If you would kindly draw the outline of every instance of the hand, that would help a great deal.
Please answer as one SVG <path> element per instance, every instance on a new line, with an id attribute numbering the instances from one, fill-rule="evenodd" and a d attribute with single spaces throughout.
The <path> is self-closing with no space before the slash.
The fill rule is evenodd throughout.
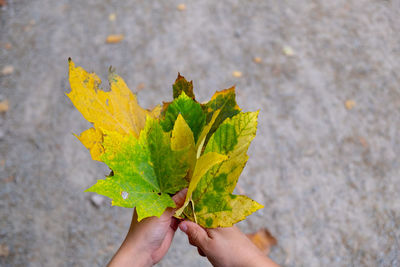
<path id="1" fill-rule="evenodd" d="M 248 266 L 248 267 L 257 266 L 280 267 L 262 253 L 236 226 L 225 228 L 205 229 L 193 222 L 189 221 L 184 221 L 179 224 L 179 228 L 188 235 L 189 241 L 190 244 L 197 247 L 200 255 L 206 256 L 211 263 L 215 266 L 222 267 L 227 266 L 231 267 Z"/>
<path id="2" fill-rule="evenodd" d="M 137 214 L 135 210 L 133 216 L 129 231 L 125 239 L 120 248 L 109 263 L 109 267 L 116 266 L 151 266 L 160 261 L 167 252 L 169 248 L 176 230 L 180 221 L 173 217 L 176 209 L 168 208 L 159 218 L 155 217 L 146 218 L 139 222 L 137 220 Z M 174 196 L 173 199 L 178 209 L 184 203 L 187 189 L 183 189 Z"/>

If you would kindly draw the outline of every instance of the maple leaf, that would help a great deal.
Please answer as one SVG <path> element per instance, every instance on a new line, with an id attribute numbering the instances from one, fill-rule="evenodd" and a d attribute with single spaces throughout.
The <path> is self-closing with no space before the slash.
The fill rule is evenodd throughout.
<path id="1" fill-rule="evenodd" d="M 172 130 L 174 124 L 179 114 L 181 114 L 184 119 L 192 131 L 193 133 L 195 143 L 204 126 L 206 120 L 206 116 L 203 111 L 200 104 L 188 96 L 186 94 L 183 90 L 181 95 L 175 99 L 168 106 L 166 110 L 164 115 L 164 119 L 161 123 L 163 127 L 164 131 L 168 131 Z"/>
<path id="2" fill-rule="evenodd" d="M 121 77 L 110 71 L 109 77 L 110 91 L 106 92 L 99 89 L 101 81 L 95 73 L 89 73 L 80 67 L 76 67 L 73 61 L 69 58 L 69 79 L 71 90 L 67 95 L 78 110 L 81 112 L 85 119 L 94 124 L 94 127 L 83 132 L 78 138 L 83 143 L 85 147 L 89 149 L 94 160 L 99 160 L 104 150 L 102 146 L 103 136 L 103 131 L 115 131 L 124 134 L 130 134 L 138 138 L 140 131 L 144 128 L 146 117 L 147 116 L 155 118 L 159 117 L 162 108 L 158 105 L 153 111 L 149 111 L 140 107 L 135 96 L 129 89 Z"/>
<path id="3" fill-rule="evenodd" d="M 193 92 L 193 83 L 192 81 L 188 82 L 185 78 L 178 73 L 178 76 L 174 84 L 173 85 L 173 97 L 174 99 L 180 96 L 183 91 L 187 96 L 188 96 L 193 99 L 195 99 L 195 96 Z"/>
<path id="4" fill-rule="evenodd" d="M 145 126 L 138 139 L 131 135 L 125 135 L 112 131 L 105 131 L 104 140 L 103 144 L 105 151 L 101 158 L 113 171 L 113 176 L 109 176 L 105 180 L 101 180 L 85 191 L 94 192 L 104 195 L 112 199 L 112 205 L 131 208 L 136 207 L 139 221 L 145 217 L 154 216 L 160 216 L 167 207 L 175 207 L 174 202 L 169 194 L 174 194 L 188 185 L 188 181 L 183 178 L 187 173 L 188 165 L 185 158 L 185 150 L 172 150 L 171 143 L 170 134 L 163 131 L 161 126 L 157 120 L 148 117 Z"/>
<path id="5" fill-rule="evenodd" d="M 263 206 L 246 196 L 232 194 L 241 173 L 248 159 L 246 152 L 256 133 L 258 112 L 249 112 L 247 113 L 240 113 L 232 117 L 227 119 L 222 123 L 211 137 L 206 147 L 202 156 L 203 157 L 210 153 L 218 153 L 227 156 L 227 159 L 213 166 L 197 181 L 191 180 L 184 208 L 179 210 L 188 218 L 195 221 L 204 227 L 212 228 L 219 227 L 228 227 L 243 219 Z M 187 205 L 190 202 L 192 206 Z"/>
<path id="6" fill-rule="evenodd" d="M 224 120 L 232 117 L 239 113 L 240 109 L 236 102 L 235 97 L 236 96 L 235 91 L 235 87 L 231 87 L 231 88 L 218 91 L 212 96 L 211 100 L 204 104 L 202 104 L 202 108 L 206 114 L 206 122 L 208 125 L 211 121 L 211 128 L 208 133 L 205 142 L 206 144 L 210 137 Z M 213 121 L 213 117 L 216 112 L 218 112 L 217 116 L 216 116 Z"/>
<path id="7" fill-rule="evenodd" d="M 71 91 L 67 96 L 90 123 L 94 126 L 77 136 L 84 146 L 89 149 L 93 159 L 105 162 L 113 172 L 106 179 L 100 180 L 86 191 L 99 193 L 112 199 L 112 204 L 124 207 L 136 207 L 139 221 L 144 218 L 152 216 L 160 216 L 166 208 L 175 206 L 171 196 L 183 188 L 188 187 L 187 197 L 183 206 L 176 212 L 176 216 L 193 220 L 205 227 L 224 227 L 231 226 L 263 206 L 245 196 L 231 194 L 248 159 L 246 152 L 256 133 L 258 112 L 242 113 L 235 100 L 235 88 L 231 88 L 216 92 L 209 102 L 200 105 L 195 99 L 192 83 L 179 74 L 173 86 L 173 101 L 157 107 L 151 111 L 141 108 L 135 96 L 120 77 L 111 70 L 109 77 L 110 91 L 106 92 L 98 89 L 101 82 L 96 74 L 88 72 L 77 66 L 70 60 L 69 64 Z"/>

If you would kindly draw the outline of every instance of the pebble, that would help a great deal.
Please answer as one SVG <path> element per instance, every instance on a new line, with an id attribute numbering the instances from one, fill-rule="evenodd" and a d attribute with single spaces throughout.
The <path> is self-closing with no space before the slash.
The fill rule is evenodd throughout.
<path id="1" fill-rule="evenodd" d="M 116 19 L 116 14 L 115 13 L 111 13 L 108 18 L 110 22 L 111 21 L 115 21 Z"/>
<path id="2" fill-rule="evenodd" d="M 13 73 L 14 71 L 14 67 L 10 65 L 6 65 L 6 67 L 5 65 L 1 71 L 1 74 L 4 75 L 9 75 Z"/>
<path id="3" fill-rule="evenodd" d="M 287 56 L 294 56 L 295 52 L 294 54 L 294 51 L 290 46 L 286 45 L 282 48 L 284 54 Z"/>
<path id="4" fill-rule="evenodd" d="M 104 197 L 100 195 L 96 194 L 95 194 L 91 196 L 91 200 L 90 198 L 92 204 L 97 208 L 101 206 L 104 201 Z"/>

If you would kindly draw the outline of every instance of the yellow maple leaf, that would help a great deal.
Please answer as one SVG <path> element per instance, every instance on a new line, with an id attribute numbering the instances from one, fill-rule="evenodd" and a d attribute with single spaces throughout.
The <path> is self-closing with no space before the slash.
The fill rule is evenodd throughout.
<path id="1" fill-rule="evenodd" d="M 80 67 L 76 67 L 73 61 L 69 59 L 69 80 L 71 88 L 71 92 L 66 94 L 70 99 L 77 109 L 81 112 L 85 119 L 94 124 L 94 127 L 87 130 L 80 134 L 78 138 L 90 152 L 93 159 L 100 161 L 100 156 L 105 152 L 102 146 L 103 136 L 103 131 L 115 131 L 121 134 L 130 134 L 137 138 L 140 132 L 145 127 L 146 115 L 155 118 L 159 117 L 161 110 L 160 106 L 155 107 L 152 111 L 145 110 L 138 104 L 136 96 L 129 89 L 121 77 L 111 72 L 109 76 L 110 91 L 106 92 L 100 89 L 101 79 L 94 73 L 89 73 Z"/>

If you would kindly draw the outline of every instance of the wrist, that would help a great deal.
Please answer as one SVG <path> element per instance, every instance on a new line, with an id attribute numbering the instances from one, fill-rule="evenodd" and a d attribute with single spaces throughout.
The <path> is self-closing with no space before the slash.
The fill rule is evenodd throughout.
<path id="1" fill-rule="evenodd" d="M 251 262 L 252 263 L 246 266 L 257 267 L 279 267 L 279 265 L 278 265 L 274 262 L 267 256 L 262 254 L 260 254 L 256 257 L 253 257 Z"/>
<path id="2" fill-rule="evenodd" d="M 123 266 L 144 267 L 148 267 L 153 266 L 153 260 L 149 251 L 149 250 L 140 246 L 143 243 L 128 235 L 127 237 L 109 264 L 109 267 L 118 266 Z"/>

